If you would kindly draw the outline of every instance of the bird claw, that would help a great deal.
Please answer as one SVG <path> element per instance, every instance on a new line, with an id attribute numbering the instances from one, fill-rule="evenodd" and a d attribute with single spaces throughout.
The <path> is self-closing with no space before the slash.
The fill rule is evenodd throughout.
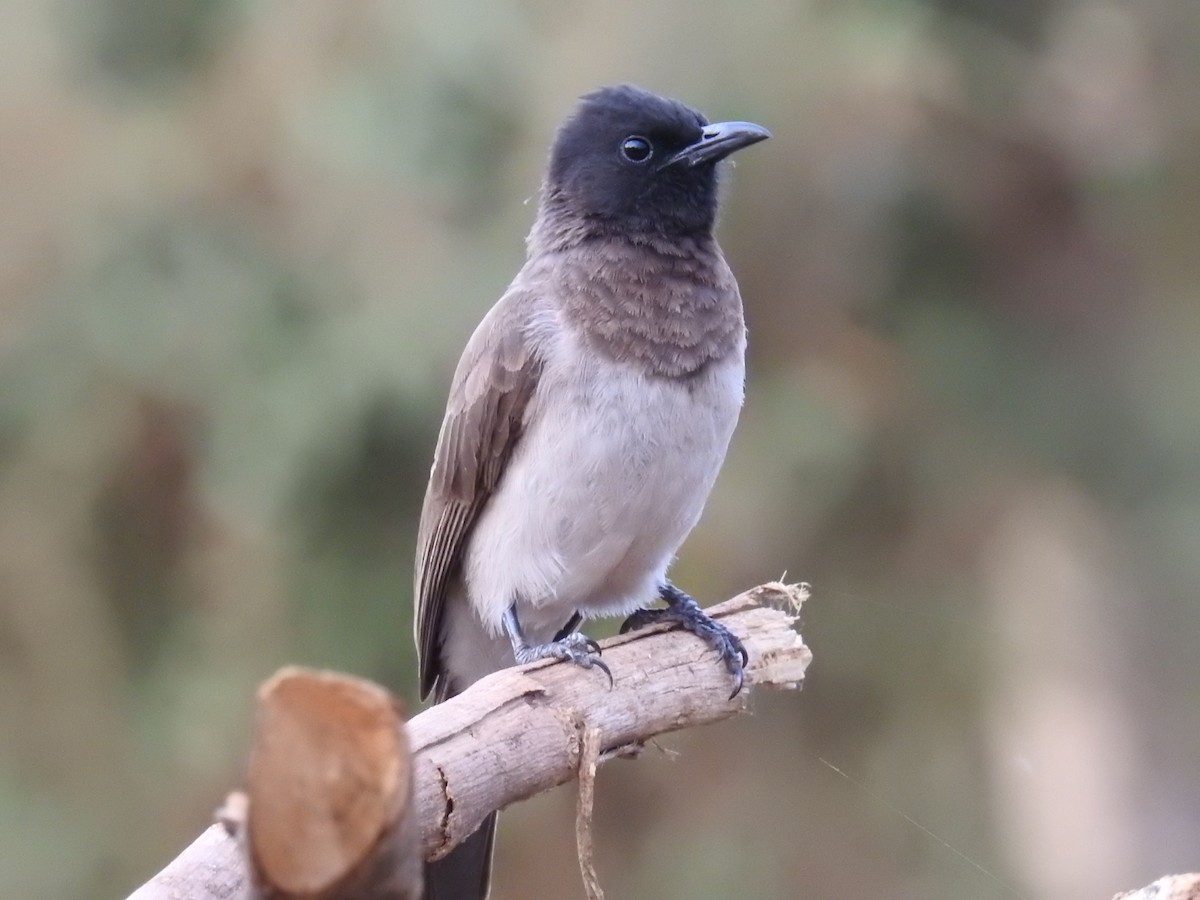
<path id="1" fill-rule="evenodd" d="M 578 632 L 572 632 L 566 636 L 547 643 L 519 648 L 514 653 L 516 662 L 522 665 L 543 659 L 553 659 L 570 662 L 585 669 L 599 668 L 608 678 L 610 690 L 615 684 L 610 668 L 600 657 L 602 651 L 599 644 L 593 639 Z"/>
<path id="2" fill-rule="evenodd" d="M 698 636 L 714 649 L 734 679 L 734 687 L 729 699 L 736 697 L 744 687 L 744 670 L 749 662 L 749 656 L 741 640 L 726 627 L 709 616 L 690 597 L 685 601 L 675 601 L 668 597 L 670 605 L 665 608 L 639 609 L 629 616 L 620 628 L 620 634 L 652 625 L 663 623 L 675 625 Z"/>

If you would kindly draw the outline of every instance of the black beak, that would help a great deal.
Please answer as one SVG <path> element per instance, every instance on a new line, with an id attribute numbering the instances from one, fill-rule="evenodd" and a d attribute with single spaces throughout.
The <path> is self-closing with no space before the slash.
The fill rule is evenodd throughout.
<path id="1" fill-rule="evenodd" d="M 766 129 L 754 123 L 737 121 L 710 124 L 704 127 L 700 140 L 686 147 L 671 157 L 663 164 L 663 168 L 679 164 L 691 167 L 706 163 L 714 163 L 741 149 L 771 137 L 771 133 Z"/>

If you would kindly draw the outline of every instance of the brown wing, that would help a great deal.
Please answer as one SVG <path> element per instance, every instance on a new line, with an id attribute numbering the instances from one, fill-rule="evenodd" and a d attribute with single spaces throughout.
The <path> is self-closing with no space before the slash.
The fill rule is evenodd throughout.
<path id="1" fill-rule="evenodd" d="M 447 589 L 457 575 L 465 543 L 479 514 L 494 491 L 522 431 L 527 404 L 536 386 L 541 367 L 526 338 L 528 297 L 509 294 L 492 309 L 474 333 L 456 370 L 427 488 L 419 527 L 415 571 L 415 634 L 418 652 L 421 698 L 427 696 L 440 674 L 439 633 Z"/>

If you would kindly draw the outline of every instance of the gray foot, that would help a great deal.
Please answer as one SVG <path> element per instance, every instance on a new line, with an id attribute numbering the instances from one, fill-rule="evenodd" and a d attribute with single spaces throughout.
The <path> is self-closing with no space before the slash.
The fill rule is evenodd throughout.
<path id="1" fill-rule="evenodd" d="M 708 616 L 690 596 L 668 582 L 662 587 L 660 594 L 669 606 L 659 609 L 641 609 L 631 614 L 621 627 L 621 633 L 659 623 L 673 624 L 698 636 L 714 649 L 734 678 L 734 686 L 730 698 L 736 697 L 744 686 L 744 669 L 749 660 L 748 654 L 739 638 L 726 627 Z"/>
<path id="2" fill-rule="evenodd" d="M 519 622 L 514 604 L 506 613 L 504 623 L 513 647 L 514 657 L 518 664 L 525 664 L 548 658 L 567 661 L 586 669 L 597 668 L 608 677 L 611 689 L 614 683 L 611 670 L 600 658 L 601 649 L 596 641 L 578 632 L 559 633 L 554 640 L 541 644 L 531 644 L 526 640 Z"/>

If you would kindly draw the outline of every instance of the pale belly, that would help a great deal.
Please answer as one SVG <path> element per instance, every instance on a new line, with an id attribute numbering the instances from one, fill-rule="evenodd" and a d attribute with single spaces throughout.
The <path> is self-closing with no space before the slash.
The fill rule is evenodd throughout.
<path id="1" fill-rule="evenodd" d="M 489 635 L 499 635 L 504 611 L 514 602 L 531 641 L 546 640 L 577 610 L 586 617 L 625 614 L 652 601 L 677 550 L 699 517 L 726 453 L 742 400 L 743 368 L 740 359 L 718 365 L 687 382 L 649 377 L 631 368 L 596 362 L 590 370 L 548 370 L 537 395 L 531 420 L 497 490 L 474 527 L 467 547 L 464 575 L 472 606 Z"/>

